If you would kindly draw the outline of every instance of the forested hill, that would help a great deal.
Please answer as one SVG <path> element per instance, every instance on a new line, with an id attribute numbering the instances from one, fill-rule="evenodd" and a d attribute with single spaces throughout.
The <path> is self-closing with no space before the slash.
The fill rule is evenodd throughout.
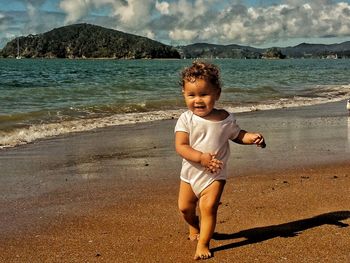
<path id="1" fill-rule="evenodd" d="M 266 58 L 341 58 L 350 58 L 350 41 L 349 41 L 338 44 L 332 44 L 328 45 L 324 44 L 311 44 L 303 43 L 296 46 L 283 48 L 275 47 L 265 49 L 249 47 L 250 46 L 230 45 L 220 45 L 205 43 L 198 43 L 190 45 L 177 47 L 178 50 L 182 57 L 191 58 L 235 58 L 239 59 Z"/>
<path id="2" fill-rule="evenodd" d="M 236 58 L 240 59 L 245 58 L 261 58 L 263 49 L 252 48 L 248 46 L 232 45 L 221 45 L 205 43 L 198 43 L 185 46 L 181 46 L 177 47 L 177 48 L 183 58 Z"/>
<path id="3" fill-rule="evenodd" d="M 127 59 L 150 58 L 180 58 L 178 51 L 174 48 L 153 40 L 143 37 L 125 33 L 115 30 L 88 24 L 75 24 L 54 29 L 46 33 L 35 35 L 31 35 L 10 41 L 6 45 L 1 51 L 0 56 L 7 57 L 13 57 L 17 56 L 17 44 L 19 44 L 19 53 L 21 57 L 30 58 L 104 58 Z"/>
<path id="4" fill-rule="evenodd" d="M 311 57 L 318 58 L 329 58 L 333 56 L 341 57 L 346 58 L 350 58 L 350 41 L 337 44 L 316 44 L 302 43 L 296 46 L 292 47 L 281 48 L 281 52 L 289 57 L 298 58 L 302 57 L 305 58 Z"/>

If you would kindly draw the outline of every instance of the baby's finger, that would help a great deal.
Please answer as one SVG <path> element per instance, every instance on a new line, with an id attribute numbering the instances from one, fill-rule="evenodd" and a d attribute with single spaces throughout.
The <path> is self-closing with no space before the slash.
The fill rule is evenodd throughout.
<path id="1" fill-rule="evenodd" d="M 216 161 L 218 164 L 222 164 L 224 163 L 220 160 L 216 159 Z"/>
<path id="2" fill-rule="evenodd" d="M 217 165 L 216 163 L 216 168 L 217 168 L 221 169 L 223 165 L 222 163 L 218 163 Z"/>
<path id="3" fill-rule="evenodd" d="M 210 166 L 211 170 L 215 170 L 214 169 L 216 170 L 220 168 L 220 165 L 215 163 L 211 163 Z"/>
<path id="4" fill-rule="evenodd" d="M 256 134 L 254 139 L 253 137 L 253 143 L 258 144 L 262 139 L 263 141 L 263 136 L 261 134 L 257 134 Z"/>
<path id="5" fill-rule="evenodd" d="M 261 136 L 259 140 L 256 141 L 257 146 L 263 148 L 267 147 L 266 146 L 265 139 Z"/>
<path id="6" fill-rule="evenodd" d="M 220 169 L 221 168 L 215 167 L 211 165 L 212 166 L 207 167 L 206 170 L 206 171 L 214 174 L 218 172 Z"/>
<path id="7" fill-rule="evenodd" d="M 222 161 L 217 159 L 212 159 L 211 162 L 215 163 L 222 164 Z"/>

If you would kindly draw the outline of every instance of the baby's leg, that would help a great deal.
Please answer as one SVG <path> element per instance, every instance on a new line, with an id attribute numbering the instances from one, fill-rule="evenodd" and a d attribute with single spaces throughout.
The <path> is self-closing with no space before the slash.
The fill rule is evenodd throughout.
<path id="1" fill-rule="evenodd" d="M 181 180 L 180 185 L 179 197 L 178 201 L 179 209 L 182 215 L 185 220 L 189 225 L 189 239 L 193 241 L 198 239 L 199 231 L 199 222 L 198 217 L 196 214 L 196 208 L 198 200 L 191 187 L 191 185 Z"/>
<path id="2" fill-rule="evenodd" d="M 201 231 L 194 259 L 206 259 L 211 257 L 211 253 L 209 249 L 209 243 L 211 239 L 215 229 L 217 216 L 217 212 L 222 192 L 223 192 L 225 181 L 214 181 L 211 185 L 204 190 L 203 191 L 200 198 L 199 205 L 201 216 L 201 223 L 200 227 Z"/>

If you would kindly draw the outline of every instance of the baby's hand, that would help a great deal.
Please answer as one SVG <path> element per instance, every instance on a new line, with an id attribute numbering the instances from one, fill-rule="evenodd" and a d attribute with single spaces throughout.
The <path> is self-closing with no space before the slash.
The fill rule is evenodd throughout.
<path id="1" fill-rule="evenodd" d="M 201 165 L 205 167 L 207 171 L 208 171 L 212 173 L 217 173 L 221 170 L 223 163 L 223 162 L 217 159 L 215 154 L 205 153 L 204 152 L 201 156 Z"/>
<path id="2" fill-rule="evenodd" d="M 215 156 L 213 156 L 213 157 L 209 165 L 209 166 L 206 167 L 206 170 L 212 173 L 219 173 L 222 167 L 223 163 L 223 162 L 215 158 Z"/>
<path id="3" fill-rule="evenodd" d="M 258 147 L 265 148 L 266 146 L 266 144 L 264 138 L 261 134 L 257 133 L 253 134 L 252 135 L 252 139 L 253 143 L 257 145 Z"/>

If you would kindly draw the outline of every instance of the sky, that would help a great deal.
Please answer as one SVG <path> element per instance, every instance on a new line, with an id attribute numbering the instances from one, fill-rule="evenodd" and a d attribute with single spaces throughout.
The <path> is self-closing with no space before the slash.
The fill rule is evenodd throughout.
<path id="1" fill-rule="evenodd" d="M 40 34 L 62 26 L 79 23 L 89 23 L 129 33 L 147 37 L 163 43 L 176 46 L 195 43 L 232 44 L 246 45 L 256 47 L 281 47 L 294 46 L 304 42 L 329 44 L 350 41 L 350 0 L 311 0 L 307 1 L 293 0 L 165 0 L 22 0 L 0 0 L 0 48 L 3 48 L 6 43 L 18 36 L 26 36 L 30 34 Z"/>

